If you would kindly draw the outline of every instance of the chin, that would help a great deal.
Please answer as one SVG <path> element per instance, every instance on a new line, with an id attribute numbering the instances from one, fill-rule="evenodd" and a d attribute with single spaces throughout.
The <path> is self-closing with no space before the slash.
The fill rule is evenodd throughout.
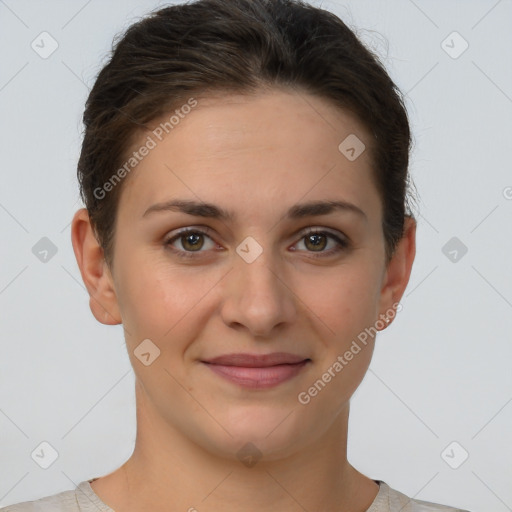
<path id="1" fill-rule="evenodd" d="M 234 452 L 238 459 L 247 452 L 254 451 L 254 457 L 264 457 L 264 460 L 273 460 L 285 457 L 293 452 L 293 447 L 297 447 L 305 435 L 306 425 L 300 424 L 294 412 L 290 413 L 294 407 L 285 408 L 277 407 L 271 410 L 267 407 L 257 407 L 249 408 L 245 407 L 233 413 L 222 423 L 232 436 L 227 439 L 228 446 L 220 447 L 226 449 L 230 457 Z"/>

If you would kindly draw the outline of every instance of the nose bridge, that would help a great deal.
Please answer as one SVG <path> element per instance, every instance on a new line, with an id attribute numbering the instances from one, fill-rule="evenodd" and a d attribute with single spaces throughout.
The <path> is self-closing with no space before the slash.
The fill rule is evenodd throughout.
<path id="1" fill-rule="evenodd" d="M 237 252 L 235 256 L 233 272 L 230 272 L 230 281 L 224 301 L 223 313 L 225 322 L 229 324 L 235 323 L 243 325 L 251 331 L 253 335 L 266 335 L 277 325 L 292 321 L 295 313 L 295 307 L 293 293 L 285 283 L 285 278 L 280 271 L 282 267 L 281 263 L 271 248 L 264 248 L 255 240 L 249 237 L 237 247 Z"/>
<path id="2" fill-rule="evenodd" d="M 255 296 L 263 294 L 268 294 L 270 298 L 276 294 L 280 294 L 279 285 L 280 281 L 279 276 L 279 272 L 274 269 L 279 268 L 279 264 L 273 256 L 272 250 L 268 249 L 260 253 L 252 262 L 240 257 L 236 264 L 236 269 L 241 286 L 246 288 L 246 291 L 251 291 L 250 295 Z"/>

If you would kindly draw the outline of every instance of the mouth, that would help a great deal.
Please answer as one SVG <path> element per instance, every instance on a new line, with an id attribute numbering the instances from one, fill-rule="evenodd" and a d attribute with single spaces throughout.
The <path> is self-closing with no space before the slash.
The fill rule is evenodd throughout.
<path id="1" fill-rule="evenodd" d="M 201 361 L 215 373 L 221 377 L 243 387 L 253 389 L 260 389 L 273 387 L 291 379 L 300 373 L 307 364 L 311 362 L 311 359 L 288 353 L 282 352 L 262 355 L 256 354 L 229 354 L 221 356 L 209 360 Z"/>

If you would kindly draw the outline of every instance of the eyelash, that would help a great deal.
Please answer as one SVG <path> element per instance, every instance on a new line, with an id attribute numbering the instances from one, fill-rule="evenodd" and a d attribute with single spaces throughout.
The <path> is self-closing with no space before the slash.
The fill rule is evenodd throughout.
<path id="1" fill-rule="evenodd" d="M 324 235 L 334 240 L 338 244 L 335 248 L 328 251 L 323 251 L 317 254 L 313 251 L 306 251 L 311 253 L 310 257 L 317 258 L 323 258 L 332 256 L 350 248 L 350 242 L 328 231 L 317 230 L 313 228 L 309 228 L 298 240 L 301 241 L 308 236 L 315 235 Z M 164 243 L 165 246 L 170 248 L 178 257 L 185 259 L 197 258 L 196 253 L 200 253 L 205 251 L 186 251 L 178 250 L 172 247 L 173 242 L 187 235 L 192 234 L 204 235 L 211 239 L 211 230 L 207 228 L 200 229 L 186 228 L 167 239 Z"/>

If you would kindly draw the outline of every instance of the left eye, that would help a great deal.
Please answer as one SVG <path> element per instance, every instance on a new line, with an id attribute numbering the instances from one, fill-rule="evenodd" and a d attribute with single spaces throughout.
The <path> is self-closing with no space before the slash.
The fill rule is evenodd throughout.
<path id="1" fill-rule="evenodd" d="M 340 251 L 348 246 L 348 243 L 343 239 L 331 232 L 310 230 L 302 236 L 299 243 L 304 242 L 304 246 L 308 249 L 312 248 L 311 252 L 321 253 L 323 255 L 329 255 Z M 328 244 L 328 239 L 334 241 L 334 247 L 326 251 L 324 250 Z"/>
<path id="2" fill-rule="evenodd" d="M 312 257 L 324 257 L 332 255 L 348 248 L 350 244 L 345 239 L 340 237 L 333 233 L 325 231 L 311 229 L 305 233 L 303 233 L 297 244 L 303 243 L 306 248 L 306 252 L 319 254 L 311 254 Z M 171 246 L 175 252 L 179 257 L 190 258 L 196 257 L 195 253 L 205 252 L 200 250 L 205 248 L 205 238 L 210 241 L 210 246 L 205 249 L 213 249 L 216 244 L 209 235 L 210 230 L 191 229 L 189 228 L 179 232 L 165 241 L 165 246 Z M 334 247 L 325 250 L 328 244 L 329 239 L 334 242 Z M 176 247 L 175 242 L 181 243 L 181 249 Z"/>

